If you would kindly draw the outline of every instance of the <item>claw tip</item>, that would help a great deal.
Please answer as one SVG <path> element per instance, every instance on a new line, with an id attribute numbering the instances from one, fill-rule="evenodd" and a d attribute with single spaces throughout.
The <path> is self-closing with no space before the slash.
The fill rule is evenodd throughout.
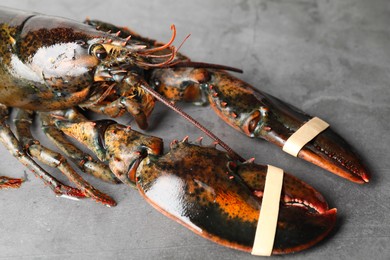
<path id="1" fill-rule="evenodd" d="M 370 181 L 370 177 L 369 174 L 364 173 L 362 176 L 361 176 L 364 182 L 367 183 Z"/>

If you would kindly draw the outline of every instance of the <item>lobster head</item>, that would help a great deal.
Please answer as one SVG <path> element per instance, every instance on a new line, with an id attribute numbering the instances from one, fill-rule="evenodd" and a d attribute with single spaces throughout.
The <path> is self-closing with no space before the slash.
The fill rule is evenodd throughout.
<path id="1" fill-rule="evenodd" d="M 120 37 L 118 33 L 114 34 L 97 30 L 89 25 L 85 25 L 60 18 L 54 18 L 43 16 L 32 16 L 24 25 L 18 38 L 10 38 L 16 55 L 13 63 L 19 62 L 12 66 L 16 77 L 30 80 L 30 84 L 50 91 L 44 95 L 54 95 L 63 101 L 56 107 L 50 107 L 50 109 L 62 109 L 78 105 L 90 108 L 95 111 L 101 112 L 113 117 L 119 116 L 126 111 L 133 115 L 141 128 L 147 128 L 146 120 L 154 106 L 154 98 L 140 87 L 147 84 L 143 79 L 145 70 L 171 64 L 175 58 L 176 50 L 172 45 L 176 32 L 172 25 L 173 34 L 172 38 L 168 43 L 152 47 L 138 41 Z"/>
<path id="2" fill-rule="evenodd" d="M 132 114 L 140 128 L 144 129 L 147 128 L 147 119 L 154 107 L 154 99 L 145 89 L 148 85 L 143 76 L 145 70 L 167 66 L 173 64 L 175 59 L 176 51 L 175 47 L 171 45 L 175 38 L 176 32 L 175 28 L 172 24 L 171 28 L 173 32 L 171 40 L 165 44 L 161 44 L 156 47 L 150 47 L 140 42 L 131 40 L 131 36 L 124 38 L 119 37 L 120 31 L 114 35 L 107 33 L 107 37 L 93 39 L 88 42 L 88 54 L 100 61 L 95 70 L 93 81 L 104 88 L 96 88 L 97 100 L 102 100 L 102 96 L 106 102 L 117 102 L 116 107 L 124 107 L 116 113 L 118 114 L 109 114 L 114 117 L 121 114 L 126 110 Z"/>

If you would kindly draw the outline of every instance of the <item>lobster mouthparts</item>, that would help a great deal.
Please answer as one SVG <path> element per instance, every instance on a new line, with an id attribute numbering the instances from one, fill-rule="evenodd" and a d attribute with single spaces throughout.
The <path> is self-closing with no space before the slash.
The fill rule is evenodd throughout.
<path id="1" fill-rule="evenodd" d="M 251 251 L 253 244 L 262 201 L 262 194 L 267 167 L 250 163 L 236 164 L 230 160 L 226 153 L 211 147 L 199 146 L 183 142 L 173 144 L 169 153 L 161 156 L 154 156 L 150 155 L 141 162 L 137 171 L 137 186 L 143 196 L 158 210 L 200 235 L 225 246 L 245 251 Z M 300 251 L 313 245 L 325 237 L 332 229 L 336 220 L 336 209 L 329 209 L 322 195 L 308 185 L 288 174 L 285 174 L 280 202 L 280 208 L 274 245 L 273 254 L 280 254 Z"/>

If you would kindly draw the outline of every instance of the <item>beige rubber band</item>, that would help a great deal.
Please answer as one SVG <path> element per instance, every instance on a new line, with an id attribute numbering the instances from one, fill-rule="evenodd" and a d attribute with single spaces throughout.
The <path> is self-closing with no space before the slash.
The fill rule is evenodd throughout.
<path id="1" fill-rule="evenodd" d="M 276 230 L 279 211 L 280 199 L 283 181 L 283 177 L 284 173 L 282 169 L 269 165 L 268 166 L 262 202 L 253 246 L 251 254 L 261 256 L 270 256 L 272 253 Z"/>
<path id="2" fill-rule="evenodd" d="M 296 157 L 301 149 L 309 142 L 314 138 L 320 133 L 330 126 L 329 124 L 317 117 L 314 117 L 303 125 L 293 134 L 288 138 L 283 147 L 283 151 L 284 151 Z"/>

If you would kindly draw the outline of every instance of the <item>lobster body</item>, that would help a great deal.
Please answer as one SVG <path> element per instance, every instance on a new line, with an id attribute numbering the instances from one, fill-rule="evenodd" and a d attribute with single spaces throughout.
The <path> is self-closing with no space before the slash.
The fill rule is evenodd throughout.
<path id="1" fill-rule="evenodd" d="M 251 251 L 261 206 L 267 167 L 249 161 L 239 162 L 229 154 L 213 148 L 189 144 L 185 141 L 172 143 L 170 152 L 163 154 L 162 139 L 143 135 L 111 120 L 91 121 L 77 111 L 83 109 L 104 114 L 111 118 L 130 113 L 141 129 L 148 128 L 147 119 L 153 110 L 156 97 L 171 107 L 170 101 L 184 100 L 200 104 L 209 103 L 219 116 L 234 128 L 251 137 L 259 137 L 281 146 L 310 116 L 278 99 L 259 91 L 225 71 L 225 66 L 192 62 L 172 46 L 176 31 L 174 26 L 172 39 L 165 44 L 145 38 L 127 29 L 96 21 L 88 21 L 88 25 L 61 18 L 0 8 L 0 140 L 15 157 L 41 178 L 57 195 L 78 198 L 90 197 L 108 206 L 116 206 L 115 201 L 95 188 L 78 175 L 63 156 L 44 147 L 32 135 L 30 129 L 34 113 L 38 113 L 44 133 L 83 171 L 113 183 L 123 183 L 138 188 L 142 196 L 158 210 L 206 238 L 226 246 L 246 251 Z M 326 236 L 335 225 L 336 209 L 329 209 L 322 195 L 306 184 L 286 173 L 280 202 L 281 206 L 273 253 L 291 253 L 310 247 Z M 358 157 L 342 138 L 328 129 L 303 147 L 298 156 L 357 183 L 368 182 L 368 174 Z M 78 187 L 74 188 L 61 183 L 38 165 L 35 160 L 58 169 Z M 64 135 L 71 136 L 94 152 L 98 160 L 74 146 Z M 9 112 L 8 108 L 16 108 L 15 127 L 16 137 L 6 123 Z M 0 176 L 0 187 L 18 187 L 22 181 Z"/>

